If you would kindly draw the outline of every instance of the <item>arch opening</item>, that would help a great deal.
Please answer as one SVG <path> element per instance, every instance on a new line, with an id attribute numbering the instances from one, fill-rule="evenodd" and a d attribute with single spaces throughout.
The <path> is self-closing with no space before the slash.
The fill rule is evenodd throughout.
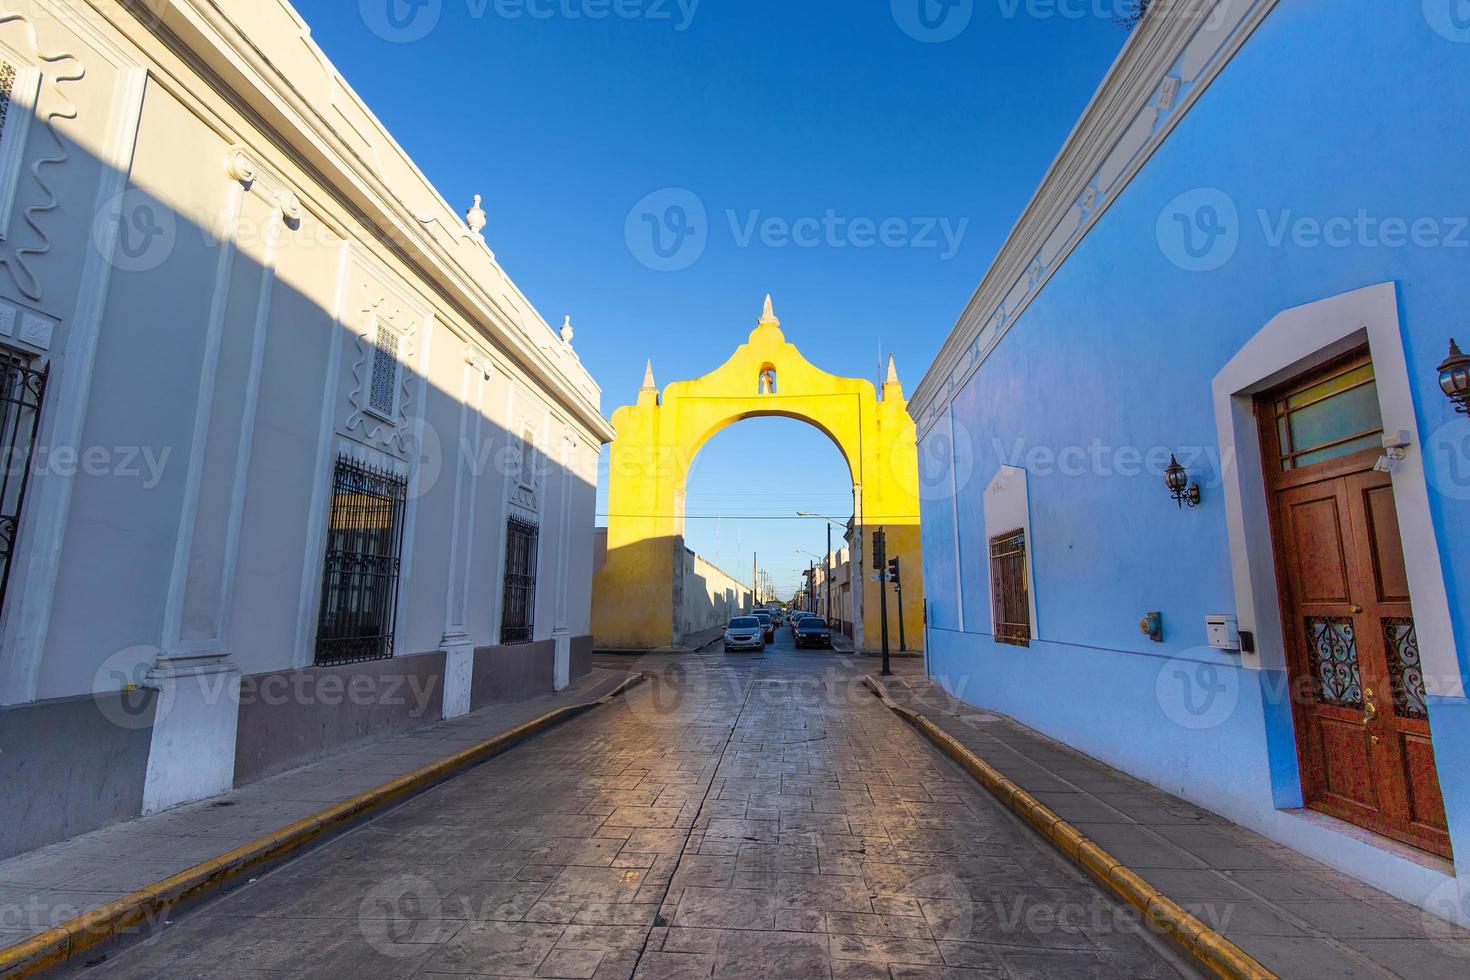
<path id="1" fill-rule="evenodd" d="M 756 417 L 724 427 L 701 446 L 689 468 L 680 499 L 683 512 L 676 531 L 686 548 L 734 579 L 757 586 L 760 600 L 787 603 L 808 590 L 809 574 L 825 582 L 828 569 L 840 565 L 846 527 L 853 513 L 854 489 L 846 459 L 832 437 L 806 420 L 777 415 Z M 697 600 L 701 582 L 684 583 L 684 604 Z M 691 632 L 696 624 L 692 620 L 680 625 L 680 632 Z M 797 515 L 822 514 L 827 520 Z"/>

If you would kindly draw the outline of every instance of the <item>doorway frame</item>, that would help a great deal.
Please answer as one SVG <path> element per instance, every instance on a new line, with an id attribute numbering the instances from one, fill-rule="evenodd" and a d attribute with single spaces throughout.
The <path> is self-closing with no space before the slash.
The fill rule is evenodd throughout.
<path id="1" fill-rule="evenodd" d="M 1391 476 L 1404 550 L 1429 560 L 1409 562 L 1409 582 L 1429 696 L 1463 698 L 1465 685 L 1454 640 L 1440 551 L 1430 511 L 1428 490 L 1419 443 L 1421 429 L 1414 403 L 1399 315 L 1397 283 L 1384 282 L 1285 310 L 1260 329 L 1213 379 L 1213 397 L 1223 464 L 1225 508 L 1239 629 L 1255 634 L 1257 652 L 1242 654 L 1242 666 L 1261 673 L 1273 797 L 1277 809 L 1295 809 L 1303 806 L 1302 777 L 1290 697 L 1289 672 L 1261 442 L 1253 405 L 1257 396 L 1366 344 L 1375 366 L 1386 443 L 1404 442 L 1407 451 Z"/>

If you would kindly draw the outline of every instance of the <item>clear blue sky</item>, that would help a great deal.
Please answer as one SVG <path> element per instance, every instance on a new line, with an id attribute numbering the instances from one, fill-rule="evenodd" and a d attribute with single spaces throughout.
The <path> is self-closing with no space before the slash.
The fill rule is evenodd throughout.
<path id="1" fill-rule="evenodd" d="M 705 374 L 746 338 L 769 291 L 787 336 L 821 367 L 834 373 L 876 378 L 880 345 L 893 353 L 910 394 L 1127 36 L 1105 13 L 1123 0 L 946 0 L 912 0 L 295 0 L 317 41 L 450 202 L 467 207 L 473 194 L 485 195 L 488 241 L 504 267 L 553 325 L 572 314 L 578 352 L 604 390 L 605 413 L 634 397 L 649 356 L 660 384 Z M 754 520 L 808 510 L 850 515 L 850 481 L 839 454 L 815 429 L 787 420 L 752 420 L 722 432 L 700 455 L 689 488 L 688 513 L 730 516 L 688 522 L 688 544 L 747 579 L 753 550 L 787 593 L 808 561 L 795 550 L 824 551 L 821 523 Z M 864 228 L 891 220 L 886 243 Z"/>

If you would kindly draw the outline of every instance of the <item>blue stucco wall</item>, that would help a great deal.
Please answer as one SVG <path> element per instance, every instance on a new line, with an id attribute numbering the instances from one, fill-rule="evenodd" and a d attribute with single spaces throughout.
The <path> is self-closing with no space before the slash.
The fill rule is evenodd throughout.
<path id="1" fill-rule="evenodd" d="M 1211 380 L 1248 340 L 1282 310 L 1381 282 L 1396 282 L 1409 365 L 1462 673 L 1470 653 L 1470 542 L 1465 534 L 1470 495 L 1470 421 L 1458 419 L 1437 387 L 1435 370 L 1453 333 L 1470 342 L 1470 225 L 1458 216 L 1470 215 L 1470 43 L 1456 43 L 1430 27 L 1418 2 L 1291 0 L 1280 4 L 1022 315 L 923 442 L 925 587 L 931 611 L 930 671 L 969 703 L 999 710 L 1154 783 L 1285 840 L 1298 832 L 1278 812 L 1301 803 L 1290 729 L 1279 674 L 1242 670 L 1236 657 L 1207 649 L 1204 618 L 1235 609 Z M 1029 649 L 999 647 L 990 640 L 983 493 L 1002 463 L 1028 469 L 1039 638 Z M 1160 216 L 1177 198 L 1201 190 L 1226 197 L 1239 215 L 1238 242 L 1218 269 L 1191 272 L 1157 232 Z M 1470 749 L 1463 699 L 1437 699 L 1433 707 L 1440 766 L 1463 874 L 1470 870 Z M 1435 244 L 1395 243 L 1379 224 L 1335 244 L 1271 240 L 1283 220 L 1344 218 L 1361 227 L 1360 212 L 1372 221 L 1434 222 Z M 1162 468 L 1175 450 L 1205 491 L 1202 508 L 1179 511 L 1163 487 Z M 1140 615 L 1162 609 L 1166 642 L 1154 644 L 1137 629 Z M 1406 867 L 1403 892 L 1426 881 Z M 1321 844 L 1303 838 L 1292 842 L 1315 854 Z"/>

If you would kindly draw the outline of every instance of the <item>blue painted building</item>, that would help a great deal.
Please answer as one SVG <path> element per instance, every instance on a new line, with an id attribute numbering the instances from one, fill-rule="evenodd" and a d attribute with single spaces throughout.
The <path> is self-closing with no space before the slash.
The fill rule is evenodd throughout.
<path id="1" fill-rule="evenodd" d="M 1470 421 L 1441 390 L 1439 369 L 1453 336 L 1470 345 L 1470 26 L 1453 0 L 1220 0 L 1205 17 L 1154 11 L 1136 30 L 920 385 L 909 406 L 919 426 L 930 673 L 963 701 L 997 711 L 1440 915 L 1465 919 L 1470 897 Z"/>

